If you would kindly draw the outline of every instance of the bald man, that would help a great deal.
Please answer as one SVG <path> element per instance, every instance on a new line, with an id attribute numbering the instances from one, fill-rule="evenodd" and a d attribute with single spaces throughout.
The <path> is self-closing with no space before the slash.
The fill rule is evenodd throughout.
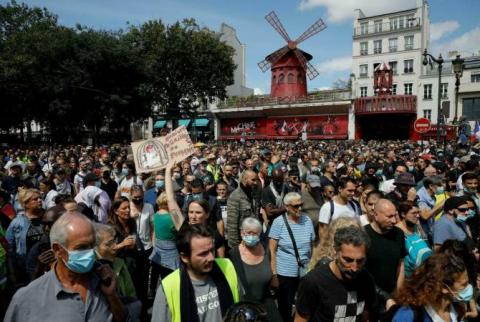
<path id="1" fill-rule="evenodd" d="M 374 279 L 378 289 L 377 293 L 382 304 L 384 304 L 394 291 L 403 284 L 404 276 L 404 262 L 403 260 L 407 253 L 404 240 L 404 234 L 401 229 L 395 226 L 397 222 L 397 210 L 395 206 L 390 200 L 382 198 L 378 200 L 373 213 L 373 221 L 368 225 L 364 227 L 370 238 L 371 245 L 368 249 L 366 267 Z"/>
<path id="2" fill-rule="evenodd" d="M 52 270 L 35 280 L 25 287 L 17 291 L 10 304 L 5 317 L 5 321 L 17 321 L 21 322 L 36 321 L 65 321 L 68 316 L 68 321 L 126 321 L 128 316 L 127 312 L 119 298 L 116 288 L 116 276 L 108 266 L 94 267 L 96 260 L 94 249 L 95 243 L 95 234 L 93 226 L 90 220 L 82 214 L 75 212 L 67 212 L 54 223 L 50 231 L 50 239 L 56 260 Z"/>
<path id="3" fill-rule="evenodd" d="M 229 197 L 227 203 L 227 226 L 228 244 L 232 249 L 239 244 L 241 240 L 240 233 L 240 225 L 244 218 L 248 217 L 252 217 L 259 219 L 260 208 L 259 195 L 257 190 L 258 184 L 258 176 L 253 170 L 245 170 L 242 174 L 240 184 L 237 189 L 234 190 Z"/>

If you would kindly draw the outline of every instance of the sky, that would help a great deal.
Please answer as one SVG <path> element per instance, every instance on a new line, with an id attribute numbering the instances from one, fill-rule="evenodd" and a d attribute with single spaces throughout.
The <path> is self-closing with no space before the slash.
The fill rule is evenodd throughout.
<path id="1" fill-rule="evenodd" d="M 46 7 L 50 11 L 57 15 L 61 24 L 71 26 L 79 24 L 99 29 L 115 30 L 128 28 L 128 24 L 139 25 L 149 20 L 159 19 L 166 23 L 173 23 L 184 18 L 194 18 L 203 27 L 219 31 L 221 23 L 226 23 L 236 29 L 239 40 L 246 45 L 246 86 L 255 89 L 256 93 L 268 94 L 270 90 L 270 71 L 263 73 L 256 64 L 268 55 L 286 44 L 280 36 L 267 22 L 264 18 L 270 11 L 274 10 L 292 39 L 296 38 L 320 17 L 328 25 L 325 30 L 300 44 L 299 48 L 314 56 L 311 62 L 321 74 L 308 83 L 309 90 L 330 88 L 337 79 L 348 79 L 351 71 L 352 40 L 354 9 L 359 8 L 368 16 L 416 7 L 416 0 L 183 0 L 30 0 L 24 2 L 30 6 Z M 431 44 L 429 51 L 437 56 L 440 52 L 445 57 L 449 50 L 457 50 L 468 56 L 480 52 L 480 21 L 477 16 L 480 11 L 480 0 L 430 0 Z M 0 4 L 7 4 L 7 0 L 0 0 Z"/>

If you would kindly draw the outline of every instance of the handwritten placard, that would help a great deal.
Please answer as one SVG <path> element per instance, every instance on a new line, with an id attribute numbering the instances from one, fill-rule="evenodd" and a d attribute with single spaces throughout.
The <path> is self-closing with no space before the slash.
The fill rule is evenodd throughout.
<path id="1" fill-rule="evenodd" d="M 160 170 L 166 167 L 171 162 L 179 162 L 187 158 L 193 153 L 195 149 L 187 130 L 186 130 L 185 126 L 181 126 L 165 136 L 157 138 L 134 142 L 131 143 L 137 173 L 151 172 Z"/>

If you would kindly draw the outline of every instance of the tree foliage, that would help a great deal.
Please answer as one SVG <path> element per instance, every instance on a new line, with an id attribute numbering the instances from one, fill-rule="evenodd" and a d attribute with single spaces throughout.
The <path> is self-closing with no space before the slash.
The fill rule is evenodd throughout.
<path id="1" fill-rule="evenodd" d="M 97 30 L 81 26 L 70 28 L 58 24 L 57 17 L 46 9 L 34 8 L 13 1 L 0 6 L 0 90 L 1 108 L 0 129 L 20 129 L 34 121 L 44 125 L 57 139 L 73 137 L 87 130 L 97 134 L 102 128 L 112 132 L 126 132 L 131 122 L 144 119 L 152 114 L 152 106 L 160 105 L 173 114 L 178 114 L 180 99 L 187 98 L 191 101 L 211 100 L 215 97 L 224 98 L 226 94 L 225 87 L 233 83 L 233 49 L 219 40 L 219 36 L 206 28 L 200 28 L 192 18 L 165 26 L 160 20 L 149 21 L 140 26 L 133 26 L 126 32 Z"/>

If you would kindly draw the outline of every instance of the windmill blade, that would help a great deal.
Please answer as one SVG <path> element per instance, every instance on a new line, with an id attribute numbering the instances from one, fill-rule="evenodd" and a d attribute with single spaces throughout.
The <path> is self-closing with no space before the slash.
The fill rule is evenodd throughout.
<path id="1" fill-rule="evenodd" d="M 294 50 L 294 52 L 296 56 L 299 60 L 303 67 L 309 79 L 311 80 L 313 79 L 319 75 L 319 73 L 307 60 L 302 53 L 298 50 Z"/>
<path id="2" fill-rule="evenodd" d="M 299 36 L 295 42 L 298 44 L 309 38 L 323 30 L 327 27 L 325 23 L 324 23 L 322 19 L 319 19 L 306 30 L 303 34 Z"/>
<path id="3" fill-rule="evenodd" d="M 272 26 L 282 37 L 286 42 L 292 41 L 291 40 L 287 32 L 274 11 L 272 11 L 267 15 L 266 14 L 265 18 Z"/>
<path id="4" fill-rule="evenodd" d="M 265 59 L 258 63 L 259 68 L 264 72 L 269 69 L 282 57 L 286 54 L 289 50 L 288 46 L 284 46 L 276 51 L 270 55 Z"/>

